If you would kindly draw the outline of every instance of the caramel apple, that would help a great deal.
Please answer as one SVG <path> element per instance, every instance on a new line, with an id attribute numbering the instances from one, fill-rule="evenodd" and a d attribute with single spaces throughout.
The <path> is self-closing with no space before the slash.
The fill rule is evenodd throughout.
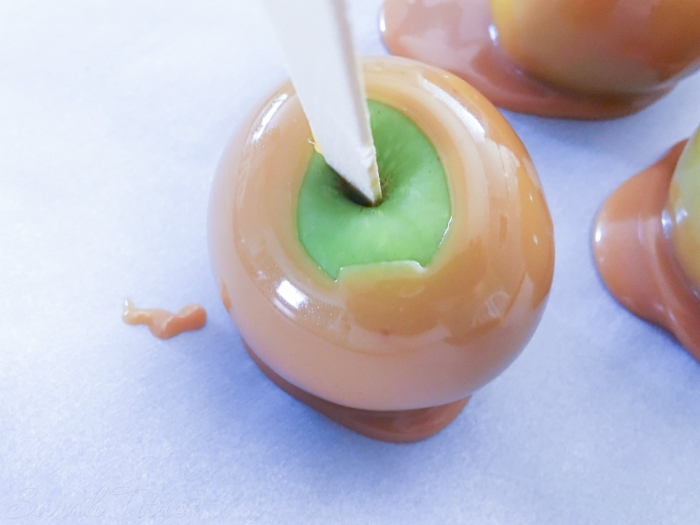
<path id="1" fill-rule="evenodd" d="M 447 69 L 461 76 L 480 90 L 496 105 L 516 111 L 546 116 L 591 119 L 619 117 L 642 109 L 672 89 L 677 82 L 700 67 L 700 3 L 695 0 L 633 1 L 601 0 L 455 0 L 432 2 L 425 0 L 386 0 L 381 23 L 385 43 L 392 53 L 418 59 Z"/>
<path id="2" fill-rule="evenodd" d="M 696 359 L 700 360 L 700 128 L 690 140 L 678 143 L 658 162 L 630 179 L 621 186 L 607 199 L 596 218 L 593 241 L 594 254 L 599 273 L 608 289 L 622 304 L 636 315 L 668 329 Z"/>
<path id="3" fill-rule="evenodd" d="M 515 359 L 532 335 L 543 312 L 551 285 L 554 257 L 552 223 L 534 165 L 517 135 L 494 107 L 472 87 L 451 74 L 404 59 L 385 57 L 364 60 L 364 73 L 384 199 L 376 208 L 365 207 L 330 178 L 316 186 L 313 179 L 318 158 L 309 126 L 291 84 L 285 84 L 253 113 L 227 146 L 212 189 L 209 223 L 209 244 L 213 271 L 225 304 L 252 358 L 277 385 L 325 415 L 363 434 L 388 441 L 415 441 L 434 434 L 454 419 L 473 392 L 493 379 Z M 367 249 L 377 238 L 371 227 L 338 245 L 349 254 L 327 259 L 317 251 L 333 241 L 333 225 L 340 233 L 345 224 L 319 224 L 325 230 L 310 249 L 304 221 L 314 216 L 306 202 L 308 185 L 325 189 L 313 194 L 347 201 L 324 208 L 344 207 L 359 221 L 393 214 L 391 206 L 401 208 L 390 228 L 406 221 L 406 229 L 429 229 L 417 252 L 402 251 L 411 241 L 397 241 L 400 251 Z M 407 187 L 388 181 L 404 168 L 382 158 L 392 158 L 389 149 L 407 150 L 406 135 L 383 132 L 376 111 L 386 107 L 392 118 L 407 118 L 429 144 L 409 165 L 424 163 L 431 182 L 409 182 Z M 432 211 L 424 213 L 426 203 L 405 205 L 403 193 L 426 194 Z M 398 231 L 387 237 L 388 242 L 405 233 Z M 444 223 L 437 215 L 448 209 Z M 443 204 L 440 176 L 446 190 Z"/>

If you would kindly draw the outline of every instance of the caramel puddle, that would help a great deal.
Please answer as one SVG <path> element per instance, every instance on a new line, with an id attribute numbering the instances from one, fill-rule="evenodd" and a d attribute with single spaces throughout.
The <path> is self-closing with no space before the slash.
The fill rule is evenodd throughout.
<path id="1" fill-rule="evenodd" d="M 496 35 L 491 16 L 489 0 L 444 0 L 439 2 L 422 0 L 386 0 L 382 11 L 380 26 L 385 45 L 392 54 L 415 59 L 450 71 L 465 80 L 482 93 L 494 104 L 504 109 L 543 116 L 591 120 L 617 118 L 640 111 L 666 94 L 671 88 L 665 87 L 651 93 L 625 97 L 599 97 L 572 92 L 541 81 L 522 72 L 508 59 L 495 43 Z"/>
<path id="2" fill-rule="evenodd" d="M 153 335 L 161 339 L 168 339 L 177 335 L 185 331 L 190 331 L 199 329 L 203 327 L 206 321 L 206 312 L 201 306 L 194 304 L 187 305 L 176 314 L 167 311 L 162 309 L 140 309 L 135 307 L 132 301 L 127 299 L 124 304 L 123 321 L 131 325 L 146 324 Z"/>
<path id="3" fill-rule="evenodd" d="M 422 440 L 432 436 L 444 428 L 458 416 L 471 397 L 471 396 L 440 406 L 416 409 L 382 411 L 353 408 L 333 403 L 299 388 L 283 378 L 264 363 L 244 340 L 244 345 L 249 355 L 267 377 L 276 385 L 288 394 L 337 423 L 358 433 L 370 438 L 393 443 L 410 443 Z"/>
<path id="4" fill-rule="evenodd" d="M 599 273 L 610 293 L 624 306 L 637 316 L 663 327 L 675 335 L 678 340 L 696 359 L 700 360 L 700 300 L 692 293 L 692 288 L 678 267 L 671 243 L 664 233 L 662 218 L 668 199 L 669 189 L 675 167 L 687 141 L 682 141 L 674 146 L 661 160 L 630 179 L 613 192 L 603 205 L 595 220 L 593 236 L 593 253 Z"/>

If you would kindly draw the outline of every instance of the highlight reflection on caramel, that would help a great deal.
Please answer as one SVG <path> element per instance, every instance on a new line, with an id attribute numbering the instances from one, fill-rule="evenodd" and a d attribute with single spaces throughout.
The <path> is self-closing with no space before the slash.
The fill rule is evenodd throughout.
<path id="1" fill-rule="evenodd" d="M 488 0 L 385 0 L 381 24 L 384 42 L 391 53 L 420 60 L 451 71 L 468 81 L 496 105 L 511 110 L 545 116 L 590 119 L 615 118 L 639 111 L 665 94 L 682 78 L 700 67 L 700 3 L 695 0 L 676 0 L 657 3 L 611 0 L 590 1 L 570 0 L 491 0 L 491 9 Z"/>
<path id="2" fill-rule="evenodd" d="M 599 272 L 607 288 L 620 303 L 636 315 L 669 330 L 690 353 L 700 360 L 700 299 L 694 295 L 692 285 L 679 266 L 664 224 L 671 226 L 665 211 L 669 202 L 669 189 L 675 167 L 686 141 L 682 141 L 676 145 L 658 162 L 630 179 L 609 196 L 596 218 L 593 241 L 594 255 Z"/>
<path id="3" fill-rule="evenodd" d="M 500 373 L 514 359 L 530 338 L 542 313 L 551 284 L 554 256 L 552 225 L 536 172 L 522 143 L 498 111 L 475 90 L 453 75 L 403 59 L 380 58 L 365 60 L 365 82 L 369 98 L 397 107 L 415 122 L 434 143 L 449 179 L 453 217 L 441 246 L 426 269 L 413 262 L 382 263 L 342 268 L 337 282 L 326 275 L 306 254 L 295 231 L 297 195 L 313 148 L 310 130 L 291 85 L 282 86 L 244 126 L 226 149 L 212 191 L 209 228 L 212 265 L 218 282 L 223 282 L 231 298 L 230 314 L 245 341 L 268 368 L 302 391 L 346 407 L 383 411 L 415 409 L 445 405 L 466 397 Z"/>
<path id="4" fill-rule="evenodd" d="M 123 321 L 130 325 L 146 324 L 153 335 L 161 339 L 167 339 L 175 336 L 185 331 L 190 331 L 199 329 L 203 327 L 206 321 L 206 311 L 200 306 L 195 304 L 191 304 L 184 307 L 176 314 L 160 309 L 142 309 L 136 308 L 132 302 L 127 299 L 124 304 Z"/>

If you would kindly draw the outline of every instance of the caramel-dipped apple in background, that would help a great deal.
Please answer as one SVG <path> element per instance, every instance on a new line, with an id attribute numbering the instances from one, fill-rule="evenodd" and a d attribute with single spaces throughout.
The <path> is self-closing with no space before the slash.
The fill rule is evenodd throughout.
<path id="1" fill-rule="evenodd" d="M 608 0 L 449 0 L 438 2 L 423 0 L 385 0 L 381 23 L 384 41 L 390 52 L 436 65 L 461 76 L 487 96 L 496 105 L 510 110 L 547 116 L 586 119 L 601 119 L 618 117 L 633 113 L 649 105 L 672 89 L 680 80 L 700 68 L 700 3 L 695 0 L 630 1 Z"/>
<path id="2" fill-rule="evenodd" d="M 314 149 L 312 133 L 291 84 L 277 90 L 247 121 L 228 145 L 214 182 L 210 206 L 209 239 L 212 267 L 225 304 L 250 353 L 266 374 L 285 390 L 336 421 L 371 437 L 391 441 L 416 441 L 439 431 L 457 415 L 473 392 L 501 373 L 521 351 L 539 323 L 551 285 L 554 257 L 552 223 L 536 171 L 521 141 L 495 107 L 469 85 L 449 73 L 405 59 L 387 57 L 364 60 L 365 87 L 373 109 L 372 124 L 384 192 L 382 203 L 372 208 L 356 202 Z M 321 228 L 344 228 L 343 224 L 327 225 L 344 214 L 365 225 L 364 233 L 348 235 L 336 254 L 317 254 L 327 234 L 303 224 L 314 213 Z M 390 230 L 390 236 L 372 234 L 373 225 Z M 329 209 L 343 208 L 338 215 L 323 215 Z M 416 162 L 424 173 L 414 174 Z M 395 123 L 383 128 L 382 119 Z"/>
<path id="3" fill-rule="evenodd" d="M 696 359 L 700 360 L 700 127 L 690 140 L 678 143 L 658 162 L 630 179 L 621 186 L 606 200 L 595 221 L 593 240 L 594 254 L 599 273 L 608 289 L 618 301 L 636 315 L 668 329 Z"/>

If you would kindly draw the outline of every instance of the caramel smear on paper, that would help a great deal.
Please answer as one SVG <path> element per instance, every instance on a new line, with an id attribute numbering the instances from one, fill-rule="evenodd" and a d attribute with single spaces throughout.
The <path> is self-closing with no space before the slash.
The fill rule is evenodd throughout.
<path id="1" fill-rule="evenodd" d="M 127 299 L 124 304 L 123 321 L 130 325 L 145 324 L 149 327 L 152 334 L 161 339 L 168 339 L 186 331 L 191 331 L 199 329 L 203 327 L 206 321 L 206 312 L 201 306 L 194 304 L 187 305 L 176 314 L 167 311 L 162 309 L 140 309 L 135 307 L 132 301 Z"/>

